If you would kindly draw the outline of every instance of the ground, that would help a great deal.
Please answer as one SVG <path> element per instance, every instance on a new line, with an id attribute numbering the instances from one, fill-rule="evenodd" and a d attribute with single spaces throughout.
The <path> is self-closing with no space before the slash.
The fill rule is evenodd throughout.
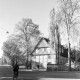
<path id="1" fill-rule="evenodd" d="M 54 71 L 33 71 L 29 70 L 31 71 L 26 70 L 26 71 L 22 69 L 20 69 L 19 72 L 19 76 L 18 80 L 49 80 L 47 79 L 52 80 L 61 80 L 59 79 L 63 80 L 62 79 L 68 80 L 67 79 L 71 80 L 74 79 L 80 79 L 80 72 L 79 71 L 75 72 L 74 71 L 70 72 L 68 71 L 62 72 L 64 71 L 56 71 L 58 72 Z M 11 67 L 9 66 L 0 66 L 0 80 L 12 80 L 13 72 Z"/>

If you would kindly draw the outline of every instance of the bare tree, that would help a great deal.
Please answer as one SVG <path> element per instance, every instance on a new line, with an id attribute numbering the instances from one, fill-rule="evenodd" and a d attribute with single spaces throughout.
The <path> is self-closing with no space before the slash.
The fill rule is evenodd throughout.
<path id="1" fill-rule="evenodd" d="M 56 58 L 55 57 L 56 61 L 55 59 L 56 62 L 55 63 L 59 64 L 59 50 L 60 40 L 60 36 L 59 32 L 60 34 L 59 29 L 58 21 L 57 21 L 55 9 L 53 8 L 50 13 L 50 20 L 51 18 L 50 25 L 50 35 L 51 43 L 51 47 L 54 49 Z"/>
<path id="2" fill-rule="evenodd" d="M 64 27 L 65 26 L 67 31 L 68 39 L 68 60 L 69 66 L 69 70 L 71 70 L 71 61 L 70 48 L 71 43 L 70 40 L 72 36 L 72 31 L 73 33 L 76 32 L 77 33 L 75 26 L 79 24 L 80 22 L 79 23 L 79 18 L 80 16 L 76 13 L 78 12 L 80 7 L 79 6 L 79 2 L 76 0 L 61 0 L 61 2 L 59 14 L 60 16 L 59 15 L 60 19 L 61 25 L 62 23 Z M 77 17 L 76 18 L 76 16 L 77 16 Z"/>
<path id="3" fill-rule="evenodd" d="M 19 22 L 18 24 L 16 25 L 16 32 L 15 35 L 12 35 L 10 36 L 11 39 L 17 42 L 16 43 L 17 43 L 21 50 L 21 49 L 23 54 L 26 57 L 26 62 L 28 62 L 29 59 L 30 59 L 30 54 L 32 51 L 34 47 L 31 45 L 36 44 L 36 41 L 35 42 L 32 39 L 34 39 L 35 40 L 36 39 L 37 40 L 37 38 L 39 37 L 40 33 L 38 25 L 34 24 L 31 19 L 27 19 L 27 18 L 22 19 L 22 21 Z M 34 42 L 34 43 L 33 43 Z"/>
<path id="4" fill-rule="evenodd" d="M 7 40 L 7 41 L 3 43 L 3 45 L 2 49 L 4 53 L 3 55 L 9 58 L 11 62 L 12 66 L 14 66 L 14 62 L 17 61 L 18 61 L 19 57 L 19 56 L 21 53 L 18 47 L 13 41 Z"/>

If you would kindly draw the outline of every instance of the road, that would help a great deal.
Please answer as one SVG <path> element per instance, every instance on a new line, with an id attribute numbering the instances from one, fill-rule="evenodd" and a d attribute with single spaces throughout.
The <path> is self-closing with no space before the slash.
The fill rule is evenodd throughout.
<path id="1" fill-rule="evenodd" d="M 73 80 L 80 79 L 80 72 L 73 72 L 75 71 L 71 72 L 67 72 L 66 71 L 64 72 L 63 72 L 59 71 L 61 72 L 57 71 L 58 72 L 54 71 L 24 71 L 26 70 L 22 71 L 21 70 L 20 68 L 19 75 L 19 79 L 18 80 L 49 80 L 47 79 L 52 80 L 60 80 L 64 79 L 67 80 L 67 79 L 71 80 L 75 79 Z M 12 68 L 4 66 L 0 66 L 0 79 L 3 80 L 12 80 L 13 73 Z M 23 79 L 23 78 L 24 78 L 25 79 Z"/>

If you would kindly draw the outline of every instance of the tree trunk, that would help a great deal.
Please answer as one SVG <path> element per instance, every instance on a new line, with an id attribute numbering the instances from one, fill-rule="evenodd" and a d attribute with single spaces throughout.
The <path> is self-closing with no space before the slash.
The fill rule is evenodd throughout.
<path id="1" fill-rule="evenodd" d="M 69 65 L 68 70 L 71 71 L 71 59 L 70 48 L 70 43 L 68 38 L 68 61 Z"/>
<path id="2" fill-rule="evenodd" d="M 68 70 L 71 71 L 71 60 L 70 47 L 70 27 L 67 23 L 67 28 L 68 40 L 68 62 L 69 66 L 68 64 Z"/>
<path id="3" fill-rule="evenodd" d="M 60 40 L 59 37 L 60 39 L 59 34 L 58 32 L 58 66 L 59 64 L 59 55 L 60 57 L 59 48 L 59 43 L 60 45 L 59 40 Z"/>

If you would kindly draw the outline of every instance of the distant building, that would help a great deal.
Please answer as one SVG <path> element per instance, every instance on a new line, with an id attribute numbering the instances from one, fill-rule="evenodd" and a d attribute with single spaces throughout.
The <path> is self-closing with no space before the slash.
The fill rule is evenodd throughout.
<path id="1" fill-rule="evenodd" d="M 59 53 L 58 55 L 59 51 L 59 47 L 61 43 L 60 42 L 60 37 L 58 27 L 58 26 L 57 24 L 54 30 L 54 35 L 52 36 L 53 33 L 51 34 L 49 38 L 51 39 L 49 39 L 42 37 L 41 37 L 39 41 L 35 47 L 32 53 L 30 54 L 34 55 L 32 57 L 32 61 L 36 62 L 32 64 L 35 66 L 36 68 L 37 64 L 42 65 L 43 65 L 44 68 L 47 68 L 47 64 L 57 64 L 59 61 L 58 62 L 59 58 L 58 60 L 59 56 Z M 60 48 L 60 50 L 61 50 L 61 49 Z"/>
<path id="2" fill-rule="evenodd" d="M 32 54 L 32 68 L 37 68 L 37 65 L 39 65 L 39 68 L 43 68 L 47 69 L 47 64 L 57 64 L 58 66 L 57 61 L 58 60 L 60 65 L 65 65 L 66 64 L 68 59 L 67 60 L 68 56 L 68 49 L 62 45 L 60 43 L 59 48 L 59 56 L 58 54 L 59 58 L 57 58 L 57 51 L 56 53 L 53 47 L 53 50 L 50 44 L 50 40 L 46 38 L 42 37 L 41 37 L 38 42 L 31 54 Z"/>
<path id="3" fill-rule="evenodd" d="M 47 64 L 50 63 L 51 64 L 55 64 L 55 59 L 56 61 L 55 57 L 56 59 L 56 54 L 53 53 L 55 53 L 53 49 L 52 51 L 50 44 L 50 40 L 46 38 L 42 37 L 43 38 L 40 38 L 39 42 L 38 42 L 33 51 L 31 54 L 33 55 L 32 58 L 33 64 L 32 62 L 33 67 L 37 67 L 38 64 L 40 69 L 41 68 L 44 67 L 42 68 L 47 68 Z"/>

